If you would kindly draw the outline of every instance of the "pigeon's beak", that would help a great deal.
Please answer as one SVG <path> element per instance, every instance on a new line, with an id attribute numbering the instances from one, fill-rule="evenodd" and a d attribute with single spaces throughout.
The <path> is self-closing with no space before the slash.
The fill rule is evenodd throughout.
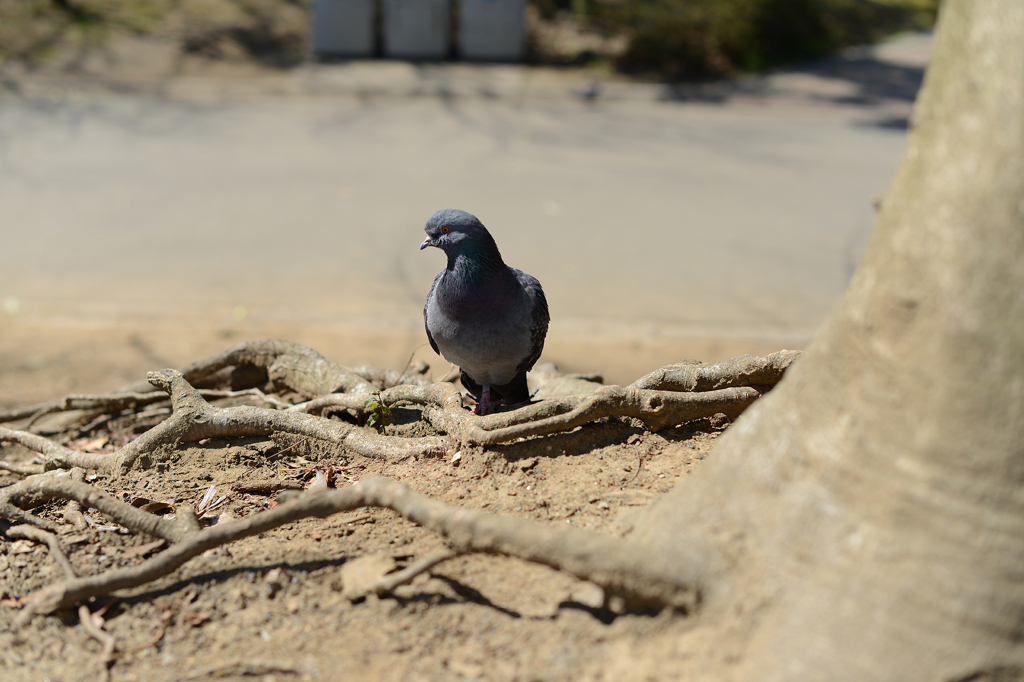
<path id="1" fill-rule="evenodd" d="M 432 238 L 428 236 L 420 245 L 420 250 L 422 250 L 430 246 L 433 246 Z"/>

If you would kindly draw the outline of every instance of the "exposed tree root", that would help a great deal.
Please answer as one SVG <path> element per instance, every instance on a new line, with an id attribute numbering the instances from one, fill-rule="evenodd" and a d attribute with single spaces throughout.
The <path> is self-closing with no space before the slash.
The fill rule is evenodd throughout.
<path id="1" fill-rule="evenodd" d="M 22 465 L 1 461 L 0 462 L 0 469 L 21 475 L 31 475 L 41 473 L 44 471 L 42 465 L 34 464 L 28 464 Z"/>
<path id="2" fill-rule="evenodd" d="M 124 393 L 123 392 L 99 395 L 69 395 L 60 400 L 0 413 L 0 423 L 29 419 L 29 425 L 44 415 L 79 410 L 84 412 L 104 414 L 115 414 L 122 411 L 132 410 L 167 401 L 169 396 L 159 392 L 139 393 Z M 200 394 L 206 399 L 227 398 L 235 398 L 251 396 L 278 408 L 290 407 L 291 404 L 255 388 L 238 390 L 201 389 Z M 28 424 L 23 428 L 28 429 Z"/>
<path id="3" fill-rule="evenodd" d="M 307 414 L 270 410 L 247 406 L 220 408 L 212 406 L 174 369 L 149 374 L 150 381 L 170 394 L 174 410 L 171 417 L 114 453 L 101 454 L 77 452 L 34 434 L 0 427 L 0 440 L 15 442 L 42 454 L 45 469 L 78 467 L 100 470 L 120 474 L 130 469 L 140 457 L 147 457 L 162 446 L 219 437 L 266 436 L 279 432 L 286 432 L 343 445 L 366 456 L 401 459 L 411 456 L 443 454 L 447 450 L 444 439 L 437 437 L 399 439 L 386 437 L 342 422 L 327 420 Z"/>
<path id="4" fill-rule="evenodd" d="M 197 387 L 230 387 L 236 390 L 264 385 L 280 391 L 288 390 L 310 398 L 333 393 L 365 394 L 403 381 L 409 383 L 430 383 L 422 374 L 427 368 L 422 362 L 404 374 L 376 368 L 348 368 L 326 359 L 313 349 L 297 343 L 273 339 L 241 343 L 207 359 L 191 364 L 180 371 L 188 382 Z M 151 390 L 140 384 L 130 388 L 144 391 Z"/>
<path id="5" fill-rule="evenodd" d="M 20 525 L 9 528 L 6 533 L 9 537 L 27 539 L 42 543 L 47 545 L 51 555 L 61 568 L 67 578 L 72 579 L 76 576 L 70 563 L 60 546 L 56 535 L 33 526 Z"/>
<path id="6" fill-rule="evenodd" d="M 79 452 L 60 445 L 47 438 L 23 431 L 17 431 L 0 426 L 0 442 L 11 442 L 19 444 L 42 455 L 44 462 L 43 469 L 31 468 L 31 473 L 39 473 L 43 470 L 49 469 L 68 468 L 78 466 L 85 469 L 91 469 L 104 468 L 104 463 L 106 456 Z M 9 466 L 4 468 L 12 470 Z M 24 471 L 29 471 L 27 466 Z"/>
<path id="7" fill-rule="evenodd" d="M 63 520 L 74 527 L 79 529 L 86 528 L 88 525 L 82 513 L 82 504 L 77 500 L 73 499 L 68 501 L 68 504 L 63 515 Z M 70 474 L 73 481 L 80 483 L 84 483 L 84 470 L 77 467 L 71 470 Z"/>
<path id="8" fill-rule="evenodd" d="M 0 423 L 4 423 L 29 418 L 34 419 L 49 414 L 74 410 L 97 411 L 104 413 L 115 413 L 123 410 L 134 409 L 166 400 L 166 396 L 155 392 L 143 393 L 130 392 L 101 395 L 69 395 L 60 400 L 17 409 L 4 412 L 0 412 Z"/>
<path id="9" fill-rule="evenodd" d="M 158 555 L 136 566 L 109 571 L 95 576 L 80 577 L 53 584 L 27 597 L 25 617 L 69 607 L 86 599 L 118 590 L 140 586 L 166 575 L 207 550 L 308 517 L 324 517 L 365 506 L 388 507 L 408 519 L 447 538 L 457 551 L 507 555 L 550 566 L 595 583 L 635 607 L 670 606 L 686 610 L 694 610 L 698 601 L 697 585 L 677 566 L 666 566 L 642 546 L 621 552 L 624 541 L 573 528 L 555 529 L 535 522 L 452 507 L 420 495 L 404 485 L 379 476 L 344 489 L 309 492 L 273 509 L 187 535 Z"/>
<path id="10" fill-rule="evenodd" d="M 430 384 L 424 375 L 428 367 L 421 362 L 403 373 L 367 367 L 348 368 L 327 360 L 306 346 L 276 339 L 242 343 L 180 370 L 183 378 L 206 398 L 254 396 L 274 406 L 296 412 L 318 413 L 331 408 L 340 408 L 365 417 L 365 400 L 372 392 L 386 388 L 382 396 L 388 403 L 401 401 L 440 409 L 452 413 L 444 416 L 433 409 L 424 414 L 437 429 L 469 444 L 490 444 L 572 428 L 592 420 L 614 416 L 636 417 L 654 430 L 720 412 L 735 416 L 759 395 L 774 386 L 791 363 L 800 356 L 800 351 L 781 351 L 765 357 L 743 356 L 708 366 L 697 362 L 666 366 L 639 379 L 623 391 L 617 387 L 602 387 L 595 377 L 558 375 L 552 368 L 539 367 L 533 382 L 539 383 L 538 395 L 560 396 L 554 405 L 548 400 L 476 420 L 461 414 L 461 397 L 449 383 Z M 109 413 L 150 405 L 167 399 L 151 385 L 133 385 L 122 391 L 106 395 L 72 395 L 58 401 L 0 413 L 0 423 L 70 410 Z M 35 441 L 23 432 L 0 430 L 0 440 L 18 442 L 45 455 L 49 468 L 73 466 L 103 469 L 105 465 L 74 455 L 50 442 Z M 664 392 L 700 393 L 747 386 L 756 390 L 695 397 L 665 396 Z M 310 399 L 292 406 L 256 387 L 279 393 L 293 392 Z M 604 390 L 601 399 L 586 401 L 583 396 Z M 541 420 L 535 431 L 521 426 L 524 422 Z M 380 445 L 367 442 L 361 447 L 380 452 Z M 662 395 L 644 394 L 635 391 L 658 391 Z M 210 388 L 233 389 L 220 394 Z M 136 456 L 125 451 L 123 460 Z"/>
<path id="11" fill-rule="evenodd" d="M 591 393 L 544 400 L 510 411 L 478 417 L 461 410 L 461 395 L 450 383 L 424 386 L 399 386 L 381 392 L 381 399 L 389 404 L 406 403 L 424 406 L 424 418 L 439 430 L 466 444 L 489 445 L 568 430 L 602 418 L 629 417 L 640 419 L 652 432 L 721 412 L 734 418 L 778 382 L 785 371 L 800 355 L 800 351 L 783 351 L 764 357 L 743 356 L 711 365 L 670 365 L 644 377 L 628 387 L 602 386 L 578 378 L 573 385 L 591 384 Z M 292 408 L 313 411 L 330 407 L 339 407 L 361 414 L 366 410 L 355 396 L 340 394 L 322 397 Z"/>
<path id="12" fill-rule="evenodd" d="M 629 388 L 665 391 L 709 391 L 738 386 L 774 386 L 781 378 L 790 365 L 802 355 L 802 351 L 782 350 L 764 357 L 744 355 L 720 363 L 705 364 L 695 361 L 665 366 L 637 380 Z"/>
<path id="13" fill-rule="evenodd" d="M 466 429 L 465 440 L 472 444 L 491 445 L 526 437 L 543 435 L 572 429 L 597 419 L 619 417 L 639 418 L 649 430 L 658 431 L 685 422 L 722 413 L 735 418 L 764 392 L 754 387 L 738 387 L 700 393 L 677 393 L 665 391 L 649 391 L 608 385 L 587 396 L 555 399 L 535 404 L 512 413 L 506 413 L 478 425 L 473 423 Z"/>
<path id="14" fill-rule="evenodd" d="M 249 362 L 258 367 L 269 365 L 290 390 L 309 390 L 310 381 L 321 387 L 338 388 L 344 382 L 367 393 L 330 393 L 280 411 L 247 406 L 221 408 L 210 406 L 181 373 L 170 370 L 150 374 L 151 384 L 164 390 L 174 403 L 174 415 L 113 454 L 80 453 L 32 433 L 0 427 L 0 441 L 16 442 L 43 455 L 43 469 L 79 467 L 122 474 L 161 446 L 218 437 L 257 436 L 286 432 L 340 444 L 366 456 L 402 459 L 412 456 L 436 456 L 446 453 L 449 443 L 441 438 L 395 438 L 307 414 L 338 407 L 365 418 L 369 383 L 327 361 L 304 346 L 266 341 L 240 345 L 186 370 L 200 382 L 234 363 Z M 441 432 L 466 445 L 489 445 L 568 430 L 601 418 L 628 417 L 638 419 L 654 431 L 721 412 L 734 418 L 777 381 L 800 352 L 785 351 L 762 358 L 747 356 L 712 365 L 673 365 L 646 376 L 629 387 L 603 386 L 591 393 L 544 400 L 510 411 L 479 417 L 462 410 L 462 396 L 453 384 L 444 383 L 395 386 L 379 394 L 387 404 L 405 403 L 423 406 L 423 417 Z M 103 397 L 89 397 L 89 406 L 111 405 L 120 410 L 125 404 L 113 393 L 107 403 Z M 20 473 L 36 472 L 34 467 L 5 466 Z M 61 406 L 82 405 L 69 397 Z"/>
<path id="15" fill-rule="evenodd" d="M 234 396 L 261 386 L 276 392 L 293 392 L 309 398 L 335 393 L 368 394 L 373 391 L 403 383 L 420 385 L 430 383 L 424 375 L 428 368 L 423 362 L 415 363 L 403 373 L 371 367 L 348 368 L 328 360 L 309 347 L 296 343 L 273 339 L 241 343 L 211 357 L 189 365 L 180 370 L 187 382 L 200 389 L 230 389 Z M 147 382 L 141 382 L 107 395 L 69 395 L 61 400 L 0 412 L 0 424 L 64 411 L 79 410 L 111 413 L 137 408 L 166 400 L 166 396 Z M 205 398 L 220 397 L 212 391 L 204 392 Z"/>
<path id="16" fill-rule="evenodd" d="M 111 520 L 134 531 L 175 542 L 189 534 L 192 530 L 185 524 L 171 521 L 134 507 L 92 485 L 74 480 L 66 475 L 53 475 L 43 474 L 32 476 L 0 490 L 0 508 L 13 507 L 20 509 L 29 509 L 37 507 L 53 499 L 73 500 L 84 508 L 95 509 Z"/>
<path id="17" fill-rule="evenodd" d="M 83 468 L 104 471 L 117 476 L 134 467 L 146 468 L 180 444 L 214 438 L 287 434 L 338 444 L 366 456 L 396 460 L 416 456 L 439 456 L 461 445 L 488 445 L 569 430 L 601 418 L 633 418 L 654 431 L 721 412 L 734 417 L 774 385 L 800 353 L 787 350 L 764 358 L 743 357 L 712 365 L 695 363 L 667 366 L 626 387 L 601 385 L 590 376 L 564 377 L 547 368 L 540 371 L 541 394 L 556 395 L 568 388 L 581 393 L 550 398 L 488 416 L 476 417 L 463 407 L 463 395 L 453 383 L 431 383 L 423 376 L 425 365 L 401 374 L 366 368 L 351 369 L 329 362 L 307 347 L 275 340 L 242 344 L 184 369 L 149 373 L 149 392 L 139 385 L 109 396 L 72 396 L 51 404 L 5 414 L 0 419 L 74 409 L 92 412 L 135 410 L 169 398 L 172 415 L 113 453 L 81 453 L 33 433 L 0 427 L 0 441 L 14 442 L 38 453 L 41 464 L 3 466 L 6 470 L 32 476 L 0 490 L 0 516 L 54 533 L 58 525 L 26 511 L 54 499 L 69 500 L 66 522 L 82 524 L 81 509 L 92 508 L 131 531 L 167 540 L 169 548 L 141 564 L 86 577 L 69 577 L 30 596 L 24 616 L 54 611 L 112 591 L 139 586 L 166 575 L 208 549 L 306 517 L 322 517 L 365 506 L 386 507 L 446 538 L 450 547 L 379 579 L 370 590 L 382 595 L 450 557 L 467 552 L 510 555 L 556 568 L 596 584 L 633 607 L 672 607 L 691 611 L 698 605 L 700 588 L 693 570 L 670 564 L 641 545 L 623 550 L 624 541 L 571 528 L 556 529 L 534 522 L 451 507 L 428 499 L 401 484 L 380 477 L 342 489 L 309 491 L 266 511 L 203 530 L 193 508 L 179 505 L 175 521 L 136 508 L 83 481 Z M 371 392 L 382 404 L 419 406 L 423 419 L 445 436 L 410 438 L 384 434 L 343 421 L 322 418 L 319 414 L 341 411 L 360 420 L 369 416 Z M 244 405 L 214 407 L 205 398 L 239 398 L 245 394 L 275 409 Z M 294 405 L 272 394 L 304 396 L 305 401 Z M 273 480 L 267 490 L 292 487 Z"/>

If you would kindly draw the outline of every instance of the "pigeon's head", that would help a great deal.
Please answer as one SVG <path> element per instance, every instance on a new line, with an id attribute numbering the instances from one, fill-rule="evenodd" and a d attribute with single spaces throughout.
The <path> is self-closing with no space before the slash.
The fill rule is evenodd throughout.
<path id="1" fill-rule="evenodd" d="M 458 209 L 446 208 L 435 213 L 427 222 L 424 229 L 428 237 L 420 245 L 421 250 L 431 246 L 439 248 L 451 257 L 459 255 L 472 256 L 476 255 L 492 257 L 498 253 L 495 242 L 485 227 L 474 215 Z"/>

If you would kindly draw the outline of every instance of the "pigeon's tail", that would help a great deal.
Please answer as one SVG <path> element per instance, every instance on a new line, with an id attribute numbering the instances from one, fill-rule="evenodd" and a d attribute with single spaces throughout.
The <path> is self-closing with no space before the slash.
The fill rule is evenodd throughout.
<path id="1" fill-rule="evenodd" d="M 492 395 L 497 394 L 509 404 L 514 404 L 526 402 L 531 398 L 527 383 L 525 371 L 521 371 L 509 383 L 501 385 L 493 385 L 489 387 Z M 461 371 L 461 380 L 463 385 L 478 401 L 482 399 L 483 386 L 477 382 L 464 371 Z"/>

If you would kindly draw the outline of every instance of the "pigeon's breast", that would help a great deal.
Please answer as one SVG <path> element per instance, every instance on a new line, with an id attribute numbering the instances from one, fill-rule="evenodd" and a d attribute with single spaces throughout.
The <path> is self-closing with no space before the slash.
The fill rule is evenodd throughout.
<path id="1" fill-rule="evenodd" d="M 517 373 L 517 367 L 529 354 L 531 347 L 530 329 L 520 314 L 521 309 L 528 304 L 525 293 L 519 288 L 498 290 L 494 287 L 482 287 L 474 297 L 459 290 L 447 290 L 442 286 L 428 302 L 426 312 L 431 334 L 441 353 L 447 360 L 458 366 L 479 383 L 489 385 L 501 385 L 510 382 Z"/>

